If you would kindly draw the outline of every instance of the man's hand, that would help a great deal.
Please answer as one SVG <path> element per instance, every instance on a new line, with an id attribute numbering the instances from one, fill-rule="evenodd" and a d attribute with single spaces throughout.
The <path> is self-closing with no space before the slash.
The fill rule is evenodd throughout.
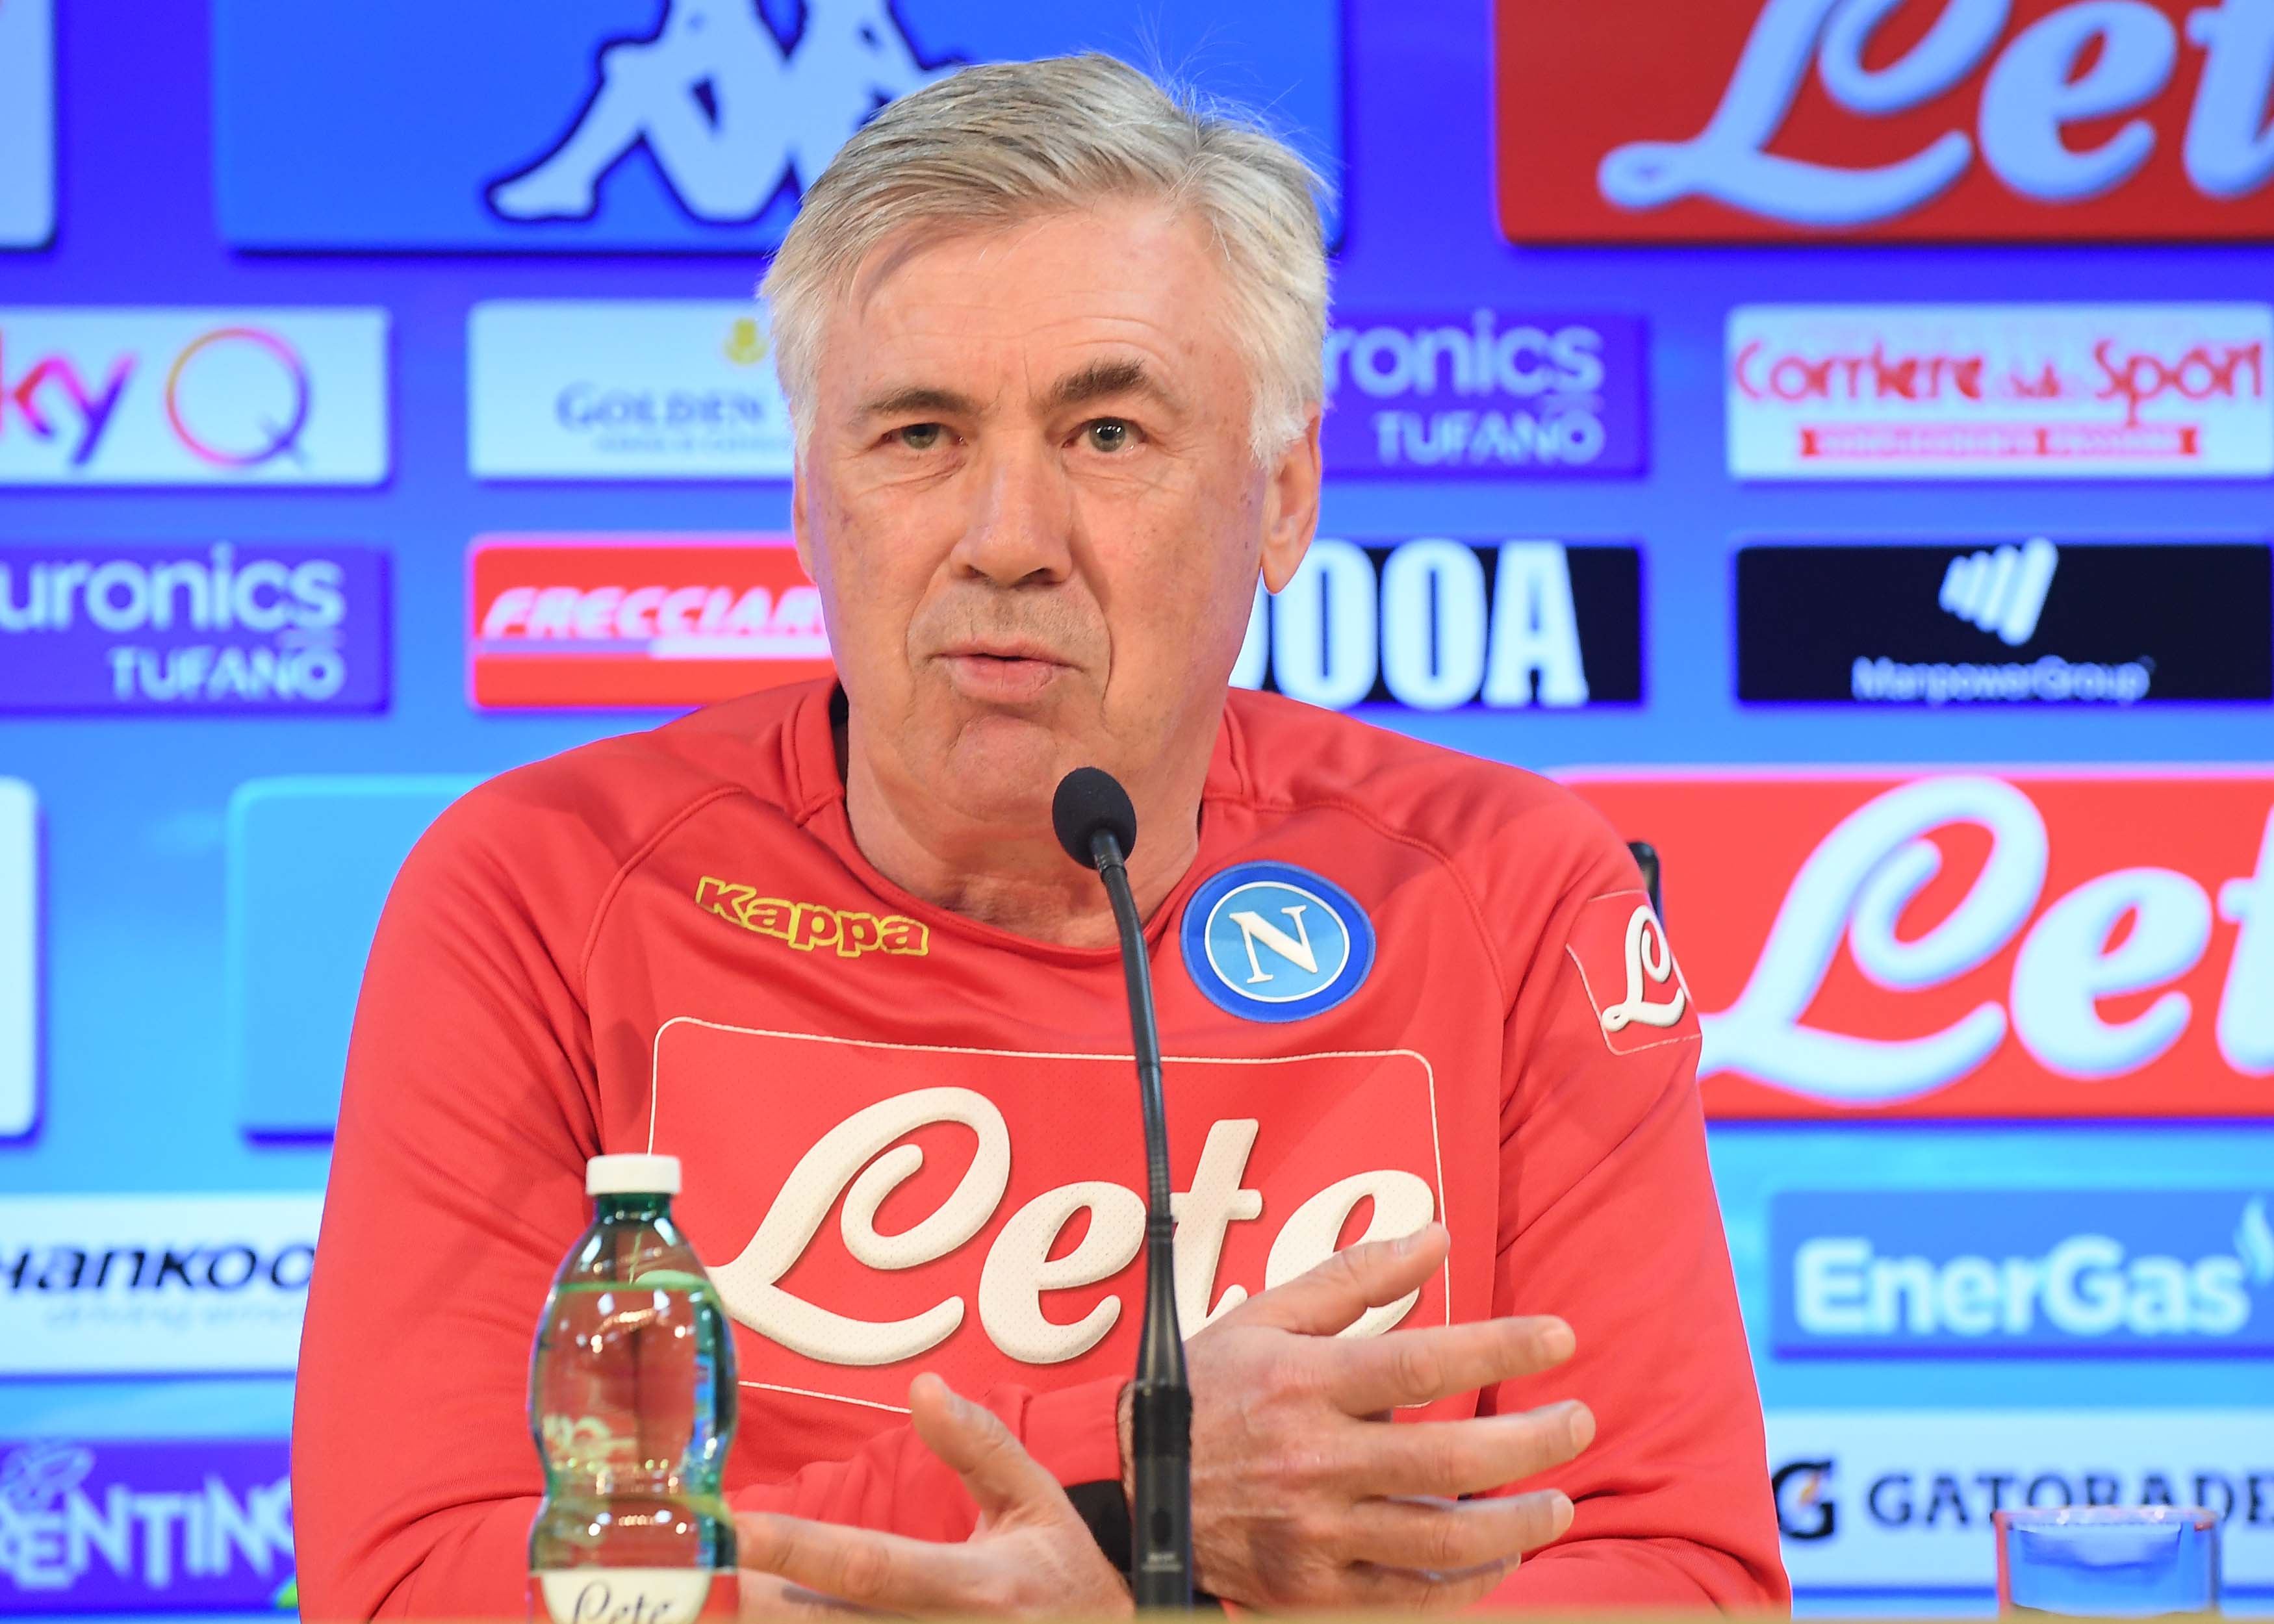
<path id="1" fill-rule="evenodd" d="M 1461 1501 L 1570 1462 L 1593 1439 L 1593 1416 L 1576 1400 L 1514 1415 L 1401 1425 L 1389 1425 L 1389 1412 L 1546 1371 L 1569 1358 L 1576 1345 L 1570 1327 L 1554 1318 L 1503 1319 L 1344 1341 L 1334 1335 L 1373 1307 L 1397 1302 L 1443 1265 L 1449 1244 L 1445 1229 L 1434 1224 L 1408 1238 L 1346 1248 L 1306 1274 L 1251 1299 L 1187 1339 L 1186 1356 L 1194 1405 L 1193 1432 L 1193 1535 L 1199 1588 L 1256 1608 L 1460 1606 L 1484 1597 L 1523 1554 L 1559 1538 L 1572 1521 L 1572 1503 L 1558 1491 Z"/>
<path id="2" fill-rule="evenodd" d="M 1028 1455 L 999 1417 L 953 1394 L 937 1376 L 917 1376 L 908 1391 L 912 1423 L 924 1446 L 957 1472 L 981 1510 L 979 1523 L 968 1542 L 942 1544 L 772 1514 L 744 1514 L 736 1517 L 744 1619 L 853 1606 L 905 1616 L 1115 1618 L 1133 1612 L 1131 1592 L 1103 1556 L 1058 1483 Z"/>

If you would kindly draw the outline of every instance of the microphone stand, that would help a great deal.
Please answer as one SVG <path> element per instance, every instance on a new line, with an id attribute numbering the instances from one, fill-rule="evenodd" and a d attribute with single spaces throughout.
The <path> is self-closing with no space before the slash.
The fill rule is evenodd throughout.
<path id="1" fill-rule="evenodd" d="M 1133 1483 L 1131 1585 L 1137 1609 L 1191 1611 L 1193 1604 L 1190 1473 L 1192 1405 L 1176 1303 L 1170 1165 L 1158 1032 L 1146 946 L 1119 841 L 1111 829 L 1098 828 L 1090 835 L 1089 854 L 1107 892 L 1117 926 L 1130 1011 L 1148 1160 L 1146 1245 L 1147 1282 L 1137 1373 L 1133 1392 L 1132 1461 Z"/>

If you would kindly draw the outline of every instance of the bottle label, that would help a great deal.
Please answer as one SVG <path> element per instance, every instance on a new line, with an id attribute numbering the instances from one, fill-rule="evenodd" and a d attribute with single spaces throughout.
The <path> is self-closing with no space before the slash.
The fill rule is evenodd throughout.
<path id="1" fill-rule="evenodd" d="M 686 1624 L 712 1615 L 730 1616 L 736 1611 L 737 1586 L 734 1571 L 684 1568 L 580 1568 L 533 1574 L 542 1609 L 531 1609 L 555 1624 Z"/>

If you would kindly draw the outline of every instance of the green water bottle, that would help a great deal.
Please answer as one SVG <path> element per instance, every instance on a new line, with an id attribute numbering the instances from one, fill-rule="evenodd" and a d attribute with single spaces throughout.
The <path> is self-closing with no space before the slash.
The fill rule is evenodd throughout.
<path id="1" fill-rule="evenodd" d="M 531 1532 L 531 1617 L 566 1624 L 678 1624 L 737 1614 L 734 1531 L 720 1485 L 736 1417 L 736 1382 L 730 1327 L 715 1289 L 668 1209 L 681 1177 L 675 1157 L 618 1154 L 591 1158 L 586 1176 L 595 1216 L 557 1273 L 536 1338 L 530 1386 L 530 1417 L 547 1486 Z"/>

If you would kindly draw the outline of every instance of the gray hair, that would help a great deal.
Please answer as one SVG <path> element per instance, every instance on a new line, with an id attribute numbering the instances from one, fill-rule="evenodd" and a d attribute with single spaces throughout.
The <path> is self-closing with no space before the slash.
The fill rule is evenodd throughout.
<path id="1" fill-rule="evenodd" d="M 1251 450 L 1266 463 L 1295 441 L 1322 400 L 1328 275 L 1318 203 L 1326 184 L 1306 162 L 1245 111 L 1170 93 L 1134 67 L 1096 53 L 967 68 L 890 103 L 844 146 L 812 185 L 759 290 L 769 304 L 777 368 L 802 442 L 809 428 L 823 323 L 871 248 L 912 226 L 998 228 L 1110 198 L 1156 198 L 1196 213 L 1210 229 L 1227 277 L 1233 327 L 1252 380 Z"/>

